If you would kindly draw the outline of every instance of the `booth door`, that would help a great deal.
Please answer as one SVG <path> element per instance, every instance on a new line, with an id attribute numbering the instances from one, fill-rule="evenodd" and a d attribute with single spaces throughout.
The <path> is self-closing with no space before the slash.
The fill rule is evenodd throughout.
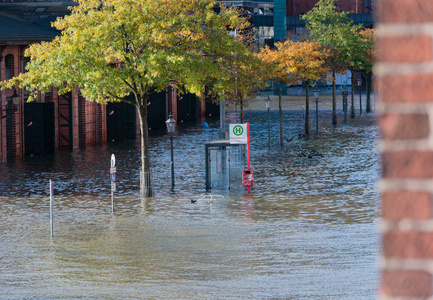
<path id="1" fill-rule="evenodd" d="M 230 189 L 230 151 L 227 149 L 209 149 L 210 159 L 210 184 L 212 189 L 216 188 L 223 189 Z"/>

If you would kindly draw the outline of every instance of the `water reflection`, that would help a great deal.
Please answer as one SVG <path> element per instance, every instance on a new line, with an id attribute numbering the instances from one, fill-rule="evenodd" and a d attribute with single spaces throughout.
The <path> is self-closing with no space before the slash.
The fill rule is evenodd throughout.
<path id="1" fill-rule="evenodd" d="M 0 263 L 2 267 L 1 296 L 10 299 L 36 298 L 41 299 L 108 299 L 167 298 L 172 299 L 217 298 L 354 299 L 371 299 L 375 297 L 378 275 L 375 265 L 378 248 L 378 236 L 375 230 L 375 219 L 378 196 L 374 186 L 379 176 L 379 157 L 375 148 L 378 138 L 373 116 L 364 116 L 347 125 L 329 126 L 330 113 L 321 115 L 321 133 L 307 140 L 294 138 L 282 151 L 277 146 L 278 121 L 272 122 L 273 150 L 268 152 L 267 112 L 249 112 L 245 117 L 252 122 L 252 168 L 256 176 L 252 194 L 214 191 L 225 196 L 217 200 L 190 202 L 204 195 L 204 143 L 218 136 L 218 120 L 208 120 L 211 128 L 202 131 L 198 124 L 181 128 L 175 138 L 176 193 L 171 195 L 169 138 L 165 133 L 153 132 L 151 142 L 152 163 L 155 171 L 156 197 L 143 200 L 138 197 L 139 148 L 138 140 L 88 148 L 82 151 L 60 152 L 52 156 L 29 158 L 0 165 Z M 111 214 L 109 170 L 111 153 L 116 154 L 118 191 L 115 196 L 115 213 Z M 295 136 L 302 131 L 302 112 L 285 113 L 287 136 Z M 50 178 L 55 181 L 54 238 L 49 238 L 48 184 Z M 316 163 L 300 159 L 297 155 L 299 148 L 314 149 L 323 154 Z"/>

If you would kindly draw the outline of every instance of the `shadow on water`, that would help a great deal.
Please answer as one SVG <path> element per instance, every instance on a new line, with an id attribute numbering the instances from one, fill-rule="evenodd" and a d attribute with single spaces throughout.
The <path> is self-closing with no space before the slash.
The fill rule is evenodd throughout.
<path id="1" fill-rule="evenodd" d="M 298 138 L 303 129 L 302 111 L 284 113 L 286 137 L 295 137 L 281 149 L 278 144 L 278 112 L 272 112 L 271 131 L 273 149 L 268 150 L 268 135 L 267 112 L 248 112 L 244 118 L 251 123 L 251 165 L 255 180 L 251 195 L 243 191 L 212 191 L 225 197 L 211 201 L 204 199 L 191 204 L 191 199 L 198 199 L 205 194 L 204 143 L 216 139 L 219 131 L 217 119 L 207 120 L 211 128 L 201 131 L 199 123 L 180 125 L 174 139 L 176 185 L 175 194 L 171 193 L 170 140 L 165 132 L 151 132 L 150 150 L 155 179 L 156 197 L 139 200 L 139 181 L 140 153 L 139 140 L 120 142 L 73 151 L 61 151 L 52 156 L 30 157 L 0 165 L 0 227 L 2 242 L 0 246 L 0 262 L 4 276 L 0 288 L 7 299 L 38 298 L 42 299 L 159 298 L 183 299 L 200 298 L 221 298 L 350 299 L 370 299 L 375 298 L 378 278 L 375 262 L 379 247 L 375 225 L 378 197 L 375 185 L 380 176 L 379 156 L 376 146 L 379 137 L 374 115 L 364 115 L 337 127 L 330 126 L 331 112 L 320 112 L 320 134 L 315 133 L 315 123 L 312 117 L 310 139 Z M 109 166 L 112 152 L 116 155 L 117 174 L 116 211 L 111 215 Z M 49 240 L 48 183 L 51 178 L 55 185 L 55 238 Z M 300 157 L 300 150 L 315 150 L 324 156 Z M 232 113 L 227 115 L 228 122 L 237 122 L 238 115 Z"/>

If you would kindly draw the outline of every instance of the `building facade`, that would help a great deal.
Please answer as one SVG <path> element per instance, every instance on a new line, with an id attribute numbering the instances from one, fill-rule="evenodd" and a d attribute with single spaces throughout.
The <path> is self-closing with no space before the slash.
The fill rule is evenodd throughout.
<path id="1" fill-rule="evenodd" d="M 60 150 L 71 150 L 97 144 L 134 138 L 139 134 L 139 121 L 135 107 L 124 103 L 111 103 L 103 105 L 88 101 L 77 91 L 59 95 L 56 88 L 45 94 L 39 93 L 37 99 L 30 103 L 26 103 L 30 92 L 17 86 L 8 90 L 0 91 L 0 162 L 33 155 L 41 155 L 53 153 Z M 73 2 L 53 1 L 22 1 L 6 2 L 2 1 L 0 5 L 0 81 L 7 80 L 25 71 L 25 66 L 29 59 L 24 56 L 25 49 L 32 43 L 51 40 L 59 33 L 49 25 L 59 16 L 63 16 L 69 12 L 67 7 L 75 4 Z M 179 97 L 174 89 L 168 87 L 166 91 L 152 95 L 149 101 L 148 112 L 148 119 L 149 127 L 154 129 L 165 128 L 165 121 L 170 113 L 179 122 L 194 121 L 205 114 L 205 100 L 191 95 L 186 95 Z"/>

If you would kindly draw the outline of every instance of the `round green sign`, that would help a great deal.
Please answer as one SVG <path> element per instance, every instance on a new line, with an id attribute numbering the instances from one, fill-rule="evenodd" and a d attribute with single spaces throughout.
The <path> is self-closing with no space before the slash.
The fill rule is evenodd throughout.
<path id="1" fill-rule="evenodd" d="M 235 125 L 237 126 L 233 127 L 233 134 L 237 136 L 241 136 L 243 133 L 243 127 L 239 125 Z"/>

